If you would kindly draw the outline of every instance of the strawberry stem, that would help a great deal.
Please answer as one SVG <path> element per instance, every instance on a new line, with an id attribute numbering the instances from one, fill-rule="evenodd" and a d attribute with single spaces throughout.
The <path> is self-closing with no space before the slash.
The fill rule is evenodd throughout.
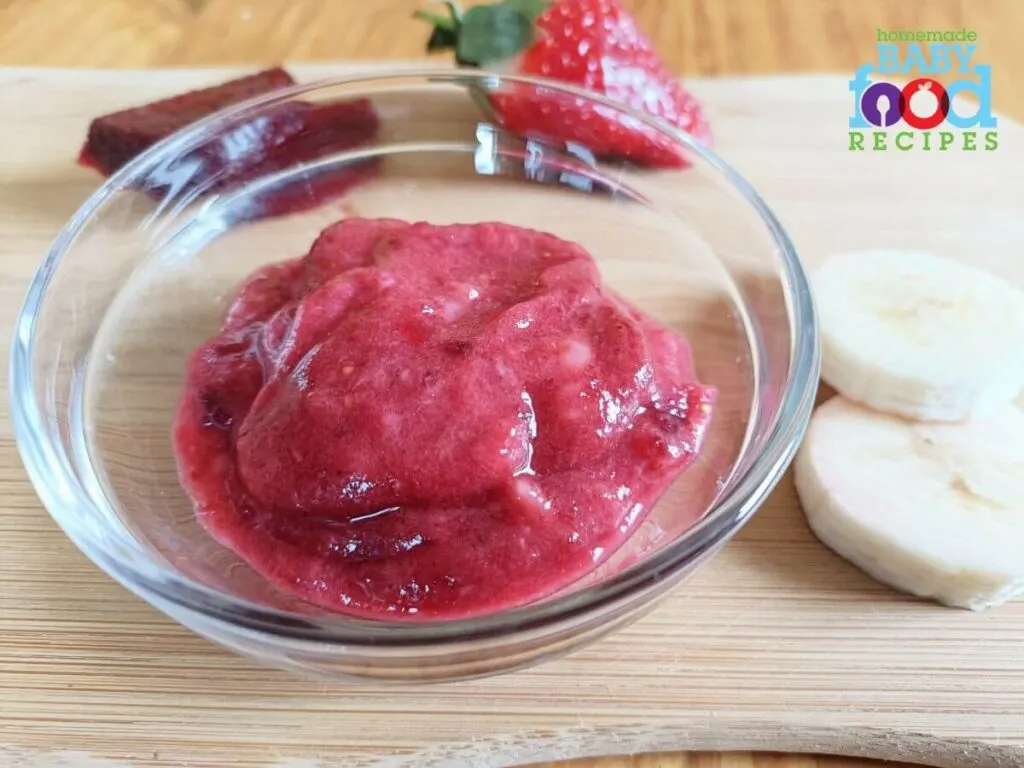
<path id="1" fill-rule="evenodd" d="M 426 11 L 418 10 L 413 13 L 413 18 L 425 21 L 431 24 L 436 28 L 444 30 L 454 30 L 456 26 L 452 19 L 446 18 L 438 14 L 428 12 Z"/>
<path id="2" fill-rule="evenodd" d="M 533 45 L 536 39 L 536 21 L 549 5 L 549 0 L 501 0 L 493 4 L 474 6 L 463 15 L 453 2 L 445 2 L 449 12 L 449 19 L 437 14 L 421 11 L 414 12 L 414 17 L 432 24 L 434 29 L 427 43 L 428 52 L 444 49 L 454 49 L 459 66 L 481 67 L 506 61 Z"/>
<path id="3" fill-rule="evenodd" d="M 444 3 L 448 11 L 448 16 L 421 10 L 413 12 L 413 18 L 425 21 L 433 26 L 433 31 L 427 43 L 427 52 L 439 50 L 456 49 L 462 24 L 462 12 L 454 2 L 447 1 Z"/>

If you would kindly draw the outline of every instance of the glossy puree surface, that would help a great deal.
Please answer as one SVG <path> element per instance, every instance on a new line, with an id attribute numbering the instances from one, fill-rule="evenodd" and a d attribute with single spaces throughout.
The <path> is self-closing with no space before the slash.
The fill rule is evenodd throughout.
<path id="1" fill-rule="evenodd" d="M 182 480 L 207 531 L 275 584 L 320 606 L 368 618 L 440 619 L 475 616 L 527 603 L 568 585 L 608 557 L 635 531 L 662 492 L 698 453 L 714 399 L 713 391 L 696 383 L 689 346 L 681 336 L 640 313 L 602 286 L 595 262 L 582 247 L 545 233 L 497 223 L 443 226 L 387 220 L 345 219 L 327 228 L 303 259 L 265 267 L 240 287 L 218 333 L 192 356 L 173 434 Z"/>

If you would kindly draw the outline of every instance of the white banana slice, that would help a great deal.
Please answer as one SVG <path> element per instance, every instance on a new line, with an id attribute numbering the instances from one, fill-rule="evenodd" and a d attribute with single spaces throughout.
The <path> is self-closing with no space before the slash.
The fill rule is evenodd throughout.
<path id="1" fill-rule="evenodd" d="M 985 416 L 1013 400 L 1024 386 L 1024 293 L 992 274 L 955 261 L 920 252 L 868 251 L 834 255 L 825 261 L 812 278 L 820 321 L 823 353 L 822 378 L 842 395 L 881 411 L 926 421 L 955 421 Z"/>
<path id="2" fill-rule="evenodd" d="M 980 610 L 994 606 L 1024 592 L 1024 412 L 1009 404 L 991 418 L 955 424 L 921 423 L 875 412 L 842 397 L 834 397 L 816 411 L 794 465 L 795 486 L 811 529 L 825 545 L 878 580 L 895 588 L 951 606 Z"/>

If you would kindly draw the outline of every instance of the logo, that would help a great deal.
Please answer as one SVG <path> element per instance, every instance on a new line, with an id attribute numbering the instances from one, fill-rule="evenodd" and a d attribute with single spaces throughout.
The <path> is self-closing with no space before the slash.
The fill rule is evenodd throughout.
<path id="1" fill-rule="evenodd" d="M 849 84 L 853 99 L 853 113 L 849 121 L 849 151 L 910 151 L 992 151 L 998 148 L 997 121 L 991 111 L 991 66 L 975 62 L 977 33 L 971 30 L 917 31 L 878 29 L 876 61 L 859 66 Z M 910 81 L 901 86 L 877 76 L 891 76 Z M 969 96 L 972 102 L 958 100 L 957 96 Z"/>

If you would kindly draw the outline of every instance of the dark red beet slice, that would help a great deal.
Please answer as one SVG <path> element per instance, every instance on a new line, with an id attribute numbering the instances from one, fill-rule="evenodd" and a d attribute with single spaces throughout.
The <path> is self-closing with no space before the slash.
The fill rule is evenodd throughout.
<path id="1" fill-rule="evenodd" d="M 189 154 L 153 171 L 145 182 L 142 190 L 155 197 L 187 190 L 224 191 L 252 179 L 369 142 L 377 133 L 380 123 L 369 99 L 320 104 L 293 101 L 225 132 Z M 217 85 L 94 119 L 78 162 L 109 176 L 147 148 L 193 122 L 241 101 L 295 84 L 289 73 L 279 67 Z M 279 188 L 259 196 L 245 215 L 248 219 L 279 215 L 313 207 L 341 194 L 376 171 L 377 162 L 368 161 L 321 172 L 300 183 Z"/>
<path id="2" fill-rule="evenodd" d="M 295 183 L 283 188 L 278 188 L 254 198 L 250 209 L 240 214 L 240 218 L 252 220 L 285 215 L 315 208 L 330 200 L 342 197 L 348 190 L 362 182 L 371 179 L 376 175 L 379 165 L 377 159 L 373 159 L 330 169 L 319 174 L 305 183 Z"/>
<path id="3" fill-rule="evenodd" d="M 303 125 L 302 131 L 277 144 L 265 153 L 263 159 L 226 173 L 216 184 L 220 188 L 300 164 L 310 162 L 338 151 L 366 144 L 375 137 L 379 128 L 379 120 L 369 99 L 311 105 L 302 103 L 290 105 L 293 116 L 300 119 Z M 379 166 L 378 159 L 374 158 L 321 171 L 301 182 L 278 188 L 254 201 L 254 209 L 247 215 L 258 218 L 287 214 L 315 207 L 329 199 L 340 197 L 351 187 L 374 176 Z"/>
<path id="4" fill-rule="evenodd" d="M 283 69 L 278 67 L 226 82 L 216 86 L 188 92 L 166 99 L 102 116 L 93 120 L 79 158 L 80 163 L 96 169 L 107 176 L 111 174 L 150 146 L 192 123 L 221 109 L 259 95 L 293 85 L 295 80 Z"/>

